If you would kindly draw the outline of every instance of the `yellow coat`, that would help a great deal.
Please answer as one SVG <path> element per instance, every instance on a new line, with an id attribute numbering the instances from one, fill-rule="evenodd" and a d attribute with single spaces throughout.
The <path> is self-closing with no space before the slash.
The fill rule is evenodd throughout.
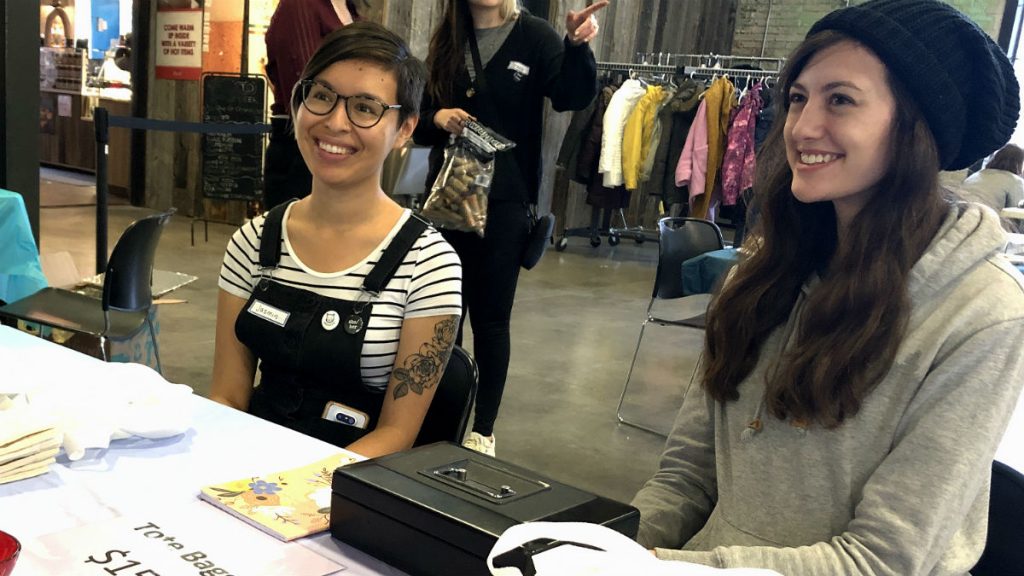
<path id="1" fill-rule="evenodd" d="M 669 94 L 662 86 L 651 85 L 646 88 L 646 92 L 628 117 L 623 137 L 622 161 L 625 187 L 629 190 L 636 190 L 639 184 L 641 170 L 647 157 L 653 153 L 652 146 L 653 136 L 661 104 Z"/>
<path id="2" fill-rule="evenodd" d="M 727 136 L 731 111 L 737 104 L 734 85 L 725 77 L 720 77 L 709 87 L 704 96 L 707 108 L 708 153 L 707 170 L 704 193 L 696 198 L 690 209 L 690 217 L 707 218 L 712 196 L 727 144 Z"/>

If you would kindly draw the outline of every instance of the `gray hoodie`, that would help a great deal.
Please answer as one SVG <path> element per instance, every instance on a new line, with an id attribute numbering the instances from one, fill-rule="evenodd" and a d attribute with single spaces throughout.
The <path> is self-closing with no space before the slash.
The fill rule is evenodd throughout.
<path id="1" fill-rule="evenodd" d="M 657 548 L 658 557 L 725 567 L 771 568 L 786 575 L 965 575 L 974 566 L 985 545 L 991 462 L 1024 382 L 1024 277 L 996 255 L 1006 243 L 996 215 L 964 203 L 953 208 L 928 250 L 912 269 L 909 287 L 912 309 L 907 333 L 889 373 L 866 399 L 859 413 L 837 429 L 801 428 L 762 413 L 763 381 L 771 359 L 779 357 L 815 281 L 808 282 L 787 322 L 766 339 L 755 371 L 739 386 L 740 400 L 723 404 L 713 402 L 694 383 L 688 391 L 656 473 L 632 501 L 641 510 L 640 544 Z M 747 425 L 758 417 L 764 424 L 759 431 Z"/>

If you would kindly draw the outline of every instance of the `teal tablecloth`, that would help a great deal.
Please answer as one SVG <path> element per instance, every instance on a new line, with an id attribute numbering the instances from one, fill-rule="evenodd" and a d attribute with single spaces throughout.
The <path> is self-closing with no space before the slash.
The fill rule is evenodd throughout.
<path id="1" fill-rule="evenodd" d="M 687 260 L 682 265 L 683 292 L 688 295 L 707 293 L 712 291 L 719 279 L 738 262 L 738 253 L 733 247 L 720 250 L 712 251 Z"/>
<path id="2" fill-rule="evenodd" d="M 0 189 L 0 301 L 12 302 L 25 297 L 47 286 L 48 282 L 41 268 L 38 251 L 32 234 L 25 204 L 20 194 Z"/>

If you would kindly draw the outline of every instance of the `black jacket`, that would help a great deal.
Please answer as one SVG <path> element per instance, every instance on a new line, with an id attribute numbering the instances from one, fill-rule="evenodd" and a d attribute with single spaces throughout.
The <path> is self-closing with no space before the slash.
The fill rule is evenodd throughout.
<path id="1" fill-rule="evenodd" d="M 550 98 L 554 109 L 560 111 L 584 109 L 597 93 L 596 62 L 589 45 L 573 46 L 565 39 L 560 39 L 549 23 L 522 11 L 506 40 L 485 67 L 489 93 L 472 97 L 466 95 L 470 82 L 468 72 L 464 72 L 457 78 L 453 93 L 454 102 L 435 102 L 428 92 L 424 96 L 419 123 L 414 134 L 415 143 L 436 147 L 431 156 L 431 169 L 427 182 L 428 190 L 440 170 L 443 148 L 448 143 L 448 133 L 436 127 L 433 121 L 434 114 L 441 108 L 461 108 L 473 115 L 482 123 L 518 143 L 514 151 L 498 154 L 492 186 L 489 197 L 492 202 L 517 201 L 536 203 L 542 170 L 543 98 Z M 516 177 L 512 160 L 513 155 L 523 177 Z M 482 102 L 482 98 L 490 98 L 495 105 L 490 106 Z"/>

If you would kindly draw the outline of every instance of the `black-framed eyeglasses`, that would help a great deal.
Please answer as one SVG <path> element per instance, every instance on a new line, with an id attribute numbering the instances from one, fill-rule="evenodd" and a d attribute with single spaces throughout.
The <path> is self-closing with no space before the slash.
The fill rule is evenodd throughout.
<path id="1" fill-rule="evenodd" d="M 335 108 L 339 100 L 344 102 L 349 121 L 357 127 L 370 128 L 378 124 L 388 110 L 400 109 L 402 105 L 395 105 L 387 104 L 373 97 L 364 95 L 344 96 L 339 95 L 329 87 L 319 81 L 310 79 L 302 81 L 298 84 L 304 107 L 312 114 L 323 116 L 330 114 Z"/>

